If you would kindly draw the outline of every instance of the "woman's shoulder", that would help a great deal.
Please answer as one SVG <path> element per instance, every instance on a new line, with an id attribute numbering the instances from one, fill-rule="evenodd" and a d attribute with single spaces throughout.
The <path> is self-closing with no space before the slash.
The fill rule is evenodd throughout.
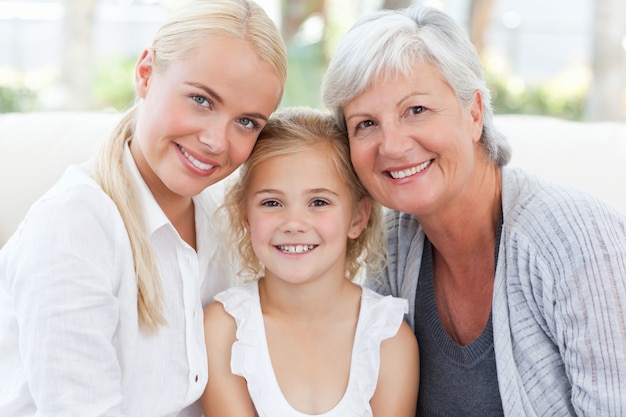
<path id="1" fill-rule="evenodd" d="M 531 258 L 535 264 L 533 268 L 543 267 L 552 271 L 543 277 L 558 275 L 554 270 L 559 267 L 564 271 L 575 271 L 589 268 L 590 262 L 599 263 L 617 256 L 623 256 L 623 249 L 626 245 L 626 217 L 593 195 L 577 189 L 547 181 L 519 170 L 503 170 L 503 243 L 512 250 L 508 252 L 507 259 L 517 258 L 517 262 L 530 262 Z M 580 275 L 579 271 L 569 274 Z M 602 252 L 607 256 L 600 256 Z"/>
<path id="2" fill-rule="evenodd" d="M 395 210 L 386 209 L 384 216 L 384 226 L 388 253 L 392 258 L 396 253 L 399 255 L 409 251 L 411 247 L 422 242 L 422 231 L 421 226 L 418 221 L 413 215 Z"/>
<path id="3" fill-rule="evenodd" d="M 56 264 L 58 269 L 56 277 L 75 277 L 77 265 L 96 274 L 102 274 L 117 285 L 123 275 L 132 271 L 132 253 L 126 229 L 115 204 L 81 166 L 71 166 L 51 188 L 31 206 L 15 232 L 2 248 L 10 268 L 14 271 L 21 271 L 13 277 L 26 276 L 30 270 L 41 272 Z"/>
<path id="4" fill-rule="evenodd" d="M 562 225 L 595 219 L 602 223 L 624 224 L 626 218 L 614 208 L 591 193 L 569 186 L 550 181 L 531 174 L 517 168 L 503 168 L 502 173 L 503 182 L 502 197 L 504 220 L 510 226 L 517 224 L 527 227 L 531 224 L 541 224 L 552 223 Z"/>
<path id="5" fill-rule="evenodd" d="M 31 208 L 35 208 L 43 204 L 47 210 L 53 209 L 58 206 L 62 206 L 64 211 L 81 211 L 80 208 L 87 206 L 91 207 L 98 212 L 115 207 L 107 204 L 103 205 L 104 200 L 114 204 L 110 198 L 96 181 L 90 176 L 90 163 L 86 163 L 79 165 L 73 165 L 68 168 L 55 184 L 42 195 L 34 204 Z"/>
<path id="6" fill-rule="evenodd" d="M 396 210 L 389 209 L 385 209 L 384 214 L 384 222 L 386 230 L 394 230 L 398 233 L 409 233 L 414 234 L 420 227 L 418 220 L 412 215 Z"/>
<path id="7" fill-rule="evenodd" d="M 35 239 L 44 239 L 47 233 L 53 241 L 61 236 L 71 236 L 73 232 L 90 235 L 94 238 L 102 239 L 103 236 L 112 236 L 116 225 L 123 226 L 119 212 L 111 199 L 89 175 L 88 167 L 84 165 L 74 165 L 69 167 L 57 182 L 49 189 L 31 206 L 22 220 L 15 235 L 24 238 L 31 236 Z"/>

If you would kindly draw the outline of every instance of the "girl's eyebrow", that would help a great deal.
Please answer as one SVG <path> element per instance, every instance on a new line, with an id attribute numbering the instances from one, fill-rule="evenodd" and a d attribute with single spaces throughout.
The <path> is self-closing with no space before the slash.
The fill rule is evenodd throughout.
<path id="1" fill-rule="evenodd" d="M 265 188 L 267 189 L 260 189 L 253 193 L 256 195 L 263 194 L 282 194 L 284 193 L 276 189 Z"/>
<path id="2" fill-rule="evenodd" d="M 308 194 L 322 194 L 326 193 L 336 195 L 334 196 L 338 196 L 340 195 L 336 192 L 326 188 L 313 188 L 315 189 L 310 189 L 306 190 L 307 195 Z M 254 195 L 267 194 L 284 194 L 284 192 L 277 189 L 266 188 L 264 189 L 260 189 L 254 192 Z"/>
<path id="3" fill-rule="evenodd" d="M 313 189 L 310 189 L 309 188 L 308 193 L 313 194 L 328 193 L 332 194 L 336 196 L 339 196 L 339 194 L 329 189 L 323 188 L 317 188 Z"/>

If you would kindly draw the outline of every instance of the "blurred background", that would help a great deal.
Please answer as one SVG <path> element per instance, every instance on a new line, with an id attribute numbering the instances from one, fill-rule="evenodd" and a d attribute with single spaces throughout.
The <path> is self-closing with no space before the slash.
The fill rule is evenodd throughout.
<path id="1" fill-rule="evenodd" d="M 289 50 L 289 71 L 287 88 L 281 106 L 302 105 L 320 107 L 320 81 L 328 60 L 341 36 L 359 16 L 381 8 L 401 8 L 413 4 L 425 4 L 444 9 L 467 29 L 482 58 L 497 114 L 518 113 L 548 115 L 571 120 L 626 120 L 626 0 L 620 0 L 257 0 L 281 28 Z M 0 0 L 0 112 L 76 110 L 124 110 L 133 100 L 132 70 L 141 49 L 149 46 L 152 37 L 177 0 Z"/>

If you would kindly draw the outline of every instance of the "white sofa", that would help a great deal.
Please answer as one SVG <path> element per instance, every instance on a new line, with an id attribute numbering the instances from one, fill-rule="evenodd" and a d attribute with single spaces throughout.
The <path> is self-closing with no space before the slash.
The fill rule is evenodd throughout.
<path id="1" fill-rule="evenodd" d="M 79 113 L 60 112 L 56 113 L 18 113 L 0 114 L 0 247 L 13 232 L 31 204 L 58 179 L 68 164 L 86 160 L 92 156 L 120 118 L 120 113 L 91 112 Z M 511 165 L 520 166 L 543 177 L 584 189 L 596 194 L 626 214 L 626 123 L 609 122 L 599 123 L 577 123 L 547 117 L 505 115 L 496 117 L 496 124 L 508 137 L 513 148 L 513 157 Z"/>

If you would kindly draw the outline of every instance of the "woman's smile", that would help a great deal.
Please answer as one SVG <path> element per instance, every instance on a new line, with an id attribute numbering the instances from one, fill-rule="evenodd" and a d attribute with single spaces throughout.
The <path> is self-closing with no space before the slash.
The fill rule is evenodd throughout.
<path id="1" fill-rule="evenodd" d="M 198 159 L 185 150 L 182 146 L 177 144 L 177 146 L 181 152 L 192 164 L 193 165 L 197 168 L 203 171 L 207 171 L 215 167 L 215 165 L 208 163 L 203 162 Z"/>
<path id="2" fill-rule="evenodd" d="M 420 164 L 412 167 L 400 170 L 390 170 L 386 171 L 391 178 L 396 179 L 402 179 L 414 175 L 423 171 L 427 168 L 432 164 L 433 160 L 431 159 Z"/>

